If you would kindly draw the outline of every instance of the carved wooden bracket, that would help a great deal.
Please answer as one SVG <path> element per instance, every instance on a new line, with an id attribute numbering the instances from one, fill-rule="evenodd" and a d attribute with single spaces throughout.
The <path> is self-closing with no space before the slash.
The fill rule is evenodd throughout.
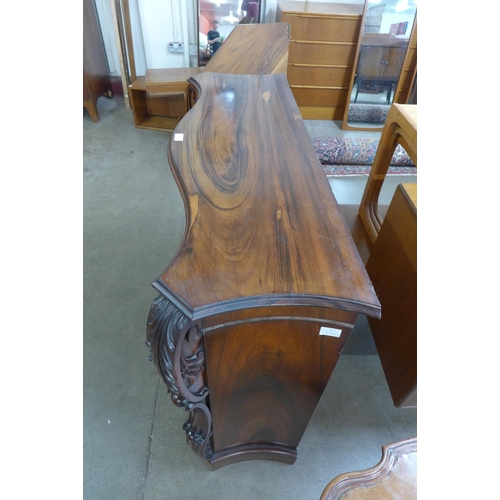
<path id="1" fill-rule="evenodd" d="M 186 433 L 188 443 L 198 455 L 204 458 L 210 458 L 213 448 L 211 443 L 212 431 L 212 418 L 208 403 L 208 397 L 209 391 L 205 384 L 205 357 L 203 337 L 198 324 L 192 322 L 171 302 L 165 296 L 159 295 L 154 301 L 151 307 L 147 322 L 147 338 L 146 345 L 150 347 L 152 352 L 152 358 L 168 388 L 173 402 L 176 406 L 185 408 L 189 413 L 189 417 L 183 427 Z"/>

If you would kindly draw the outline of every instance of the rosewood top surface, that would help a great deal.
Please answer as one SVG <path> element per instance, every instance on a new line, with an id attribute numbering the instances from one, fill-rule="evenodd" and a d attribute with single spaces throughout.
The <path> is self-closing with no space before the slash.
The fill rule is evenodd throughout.
<path id="1" fill-rule="evenodd" d="M 199 100 L 176 127 L 169 146 L 169 162 L 184 200 L 187 218 L 185 234 L 179 250 L 169 266 L 156 283 L 180 301 L 197 317 L 225 310 L 280 304 L 331 307 L 380 317 L 380 305 L 301 118 L 300 113 L 284 75 L 235 75 L 204 72 L 190 80 L 200 91 Z"/>
<path id="2" fill-rule="evenodd" d="M 204 72 L 212 72 L 238 74 L 287 74 L 289 39 L 289 23 L 268 23 L 266 24 L 253 24 L 237 25 L 205 67 Z"/>

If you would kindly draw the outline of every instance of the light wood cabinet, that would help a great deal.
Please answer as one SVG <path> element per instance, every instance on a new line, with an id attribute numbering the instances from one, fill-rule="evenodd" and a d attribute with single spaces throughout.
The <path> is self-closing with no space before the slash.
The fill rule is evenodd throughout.
<path id="1" fill-rule="evenodd" d="M 152 69 L 146 71 L 146 76 L 137 77 L 128 88 L 136 127 L 141 128 L 160 131 L 172 131 L 186 113 L 188 109 L 187 103 L 188 79 L 200 72 L 202 68 L 174 68 L 170 69 Z"/>
<path id="2" fill-rule="evenodd" d="M 293 94 L 304 119 L 322 119 L 341 120 L 348 100 L 348 89 L 353 70 L 362 17 L 363 5 L 353 4 L 289 1 L 278 1 L 277 21 L 290 23 L 290 41 L 287 77 Z"/>

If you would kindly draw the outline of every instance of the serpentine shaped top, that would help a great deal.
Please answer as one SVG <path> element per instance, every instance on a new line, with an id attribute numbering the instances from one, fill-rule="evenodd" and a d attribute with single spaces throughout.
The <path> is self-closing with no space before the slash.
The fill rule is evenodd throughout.
<path id="1" fill-rule="evenodd" d="M 154 286 L 165 291 L 195 318 L 227 310 L 278 304 L 333 307 L 380 317 L 380 305 L 305 127 L 285 75 L 246 75 L 224 74 L 205 71 L 189 80 L 199 91 L 199 99 L 173 132 L 168 152 L 171 168 L 184 200 L 187 219 L 184 237 L 178 252 Z"/>
<path id="2" fill-rule="evenodd" d="M 289 37 L 290 24 L 282 22 L 280 23 L 237 25 L 226 40 L 206 65 L 205 71 L 221 73 L 240 74 L 272 74 L 279 73 L 286 74 L 288 67 Z"/>

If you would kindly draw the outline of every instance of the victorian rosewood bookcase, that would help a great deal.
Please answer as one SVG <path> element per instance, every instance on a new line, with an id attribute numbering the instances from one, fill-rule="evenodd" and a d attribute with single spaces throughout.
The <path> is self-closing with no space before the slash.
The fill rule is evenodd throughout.
<path id="1" fill-rule="evenodd" d="M 176 127 L 168 148 L 169 162 L 185 204 L 186 224 L 182 243 L 170 265 L 152 285 L 160 293 L 152 305 L 147 323 L 147 345 L 175 404 L 190 412 L 184 427 L 188 443 L 211 469 L 242 460 L 265 459 L 294 463 L 298 445 L 359 314 L 380 317 L 380 305 L 307 132 L 284 74 L 231 74 L 223 63 L 226 73 L 205 70 L 189 80 L 198 93 L 197 102 Z M 222 48 L 231 54 L 231 35 Z M 221 48 L 213 62 L 220 64 L 224 53 Z M 261 72 L 272 73 L 270 66 Z"/>

